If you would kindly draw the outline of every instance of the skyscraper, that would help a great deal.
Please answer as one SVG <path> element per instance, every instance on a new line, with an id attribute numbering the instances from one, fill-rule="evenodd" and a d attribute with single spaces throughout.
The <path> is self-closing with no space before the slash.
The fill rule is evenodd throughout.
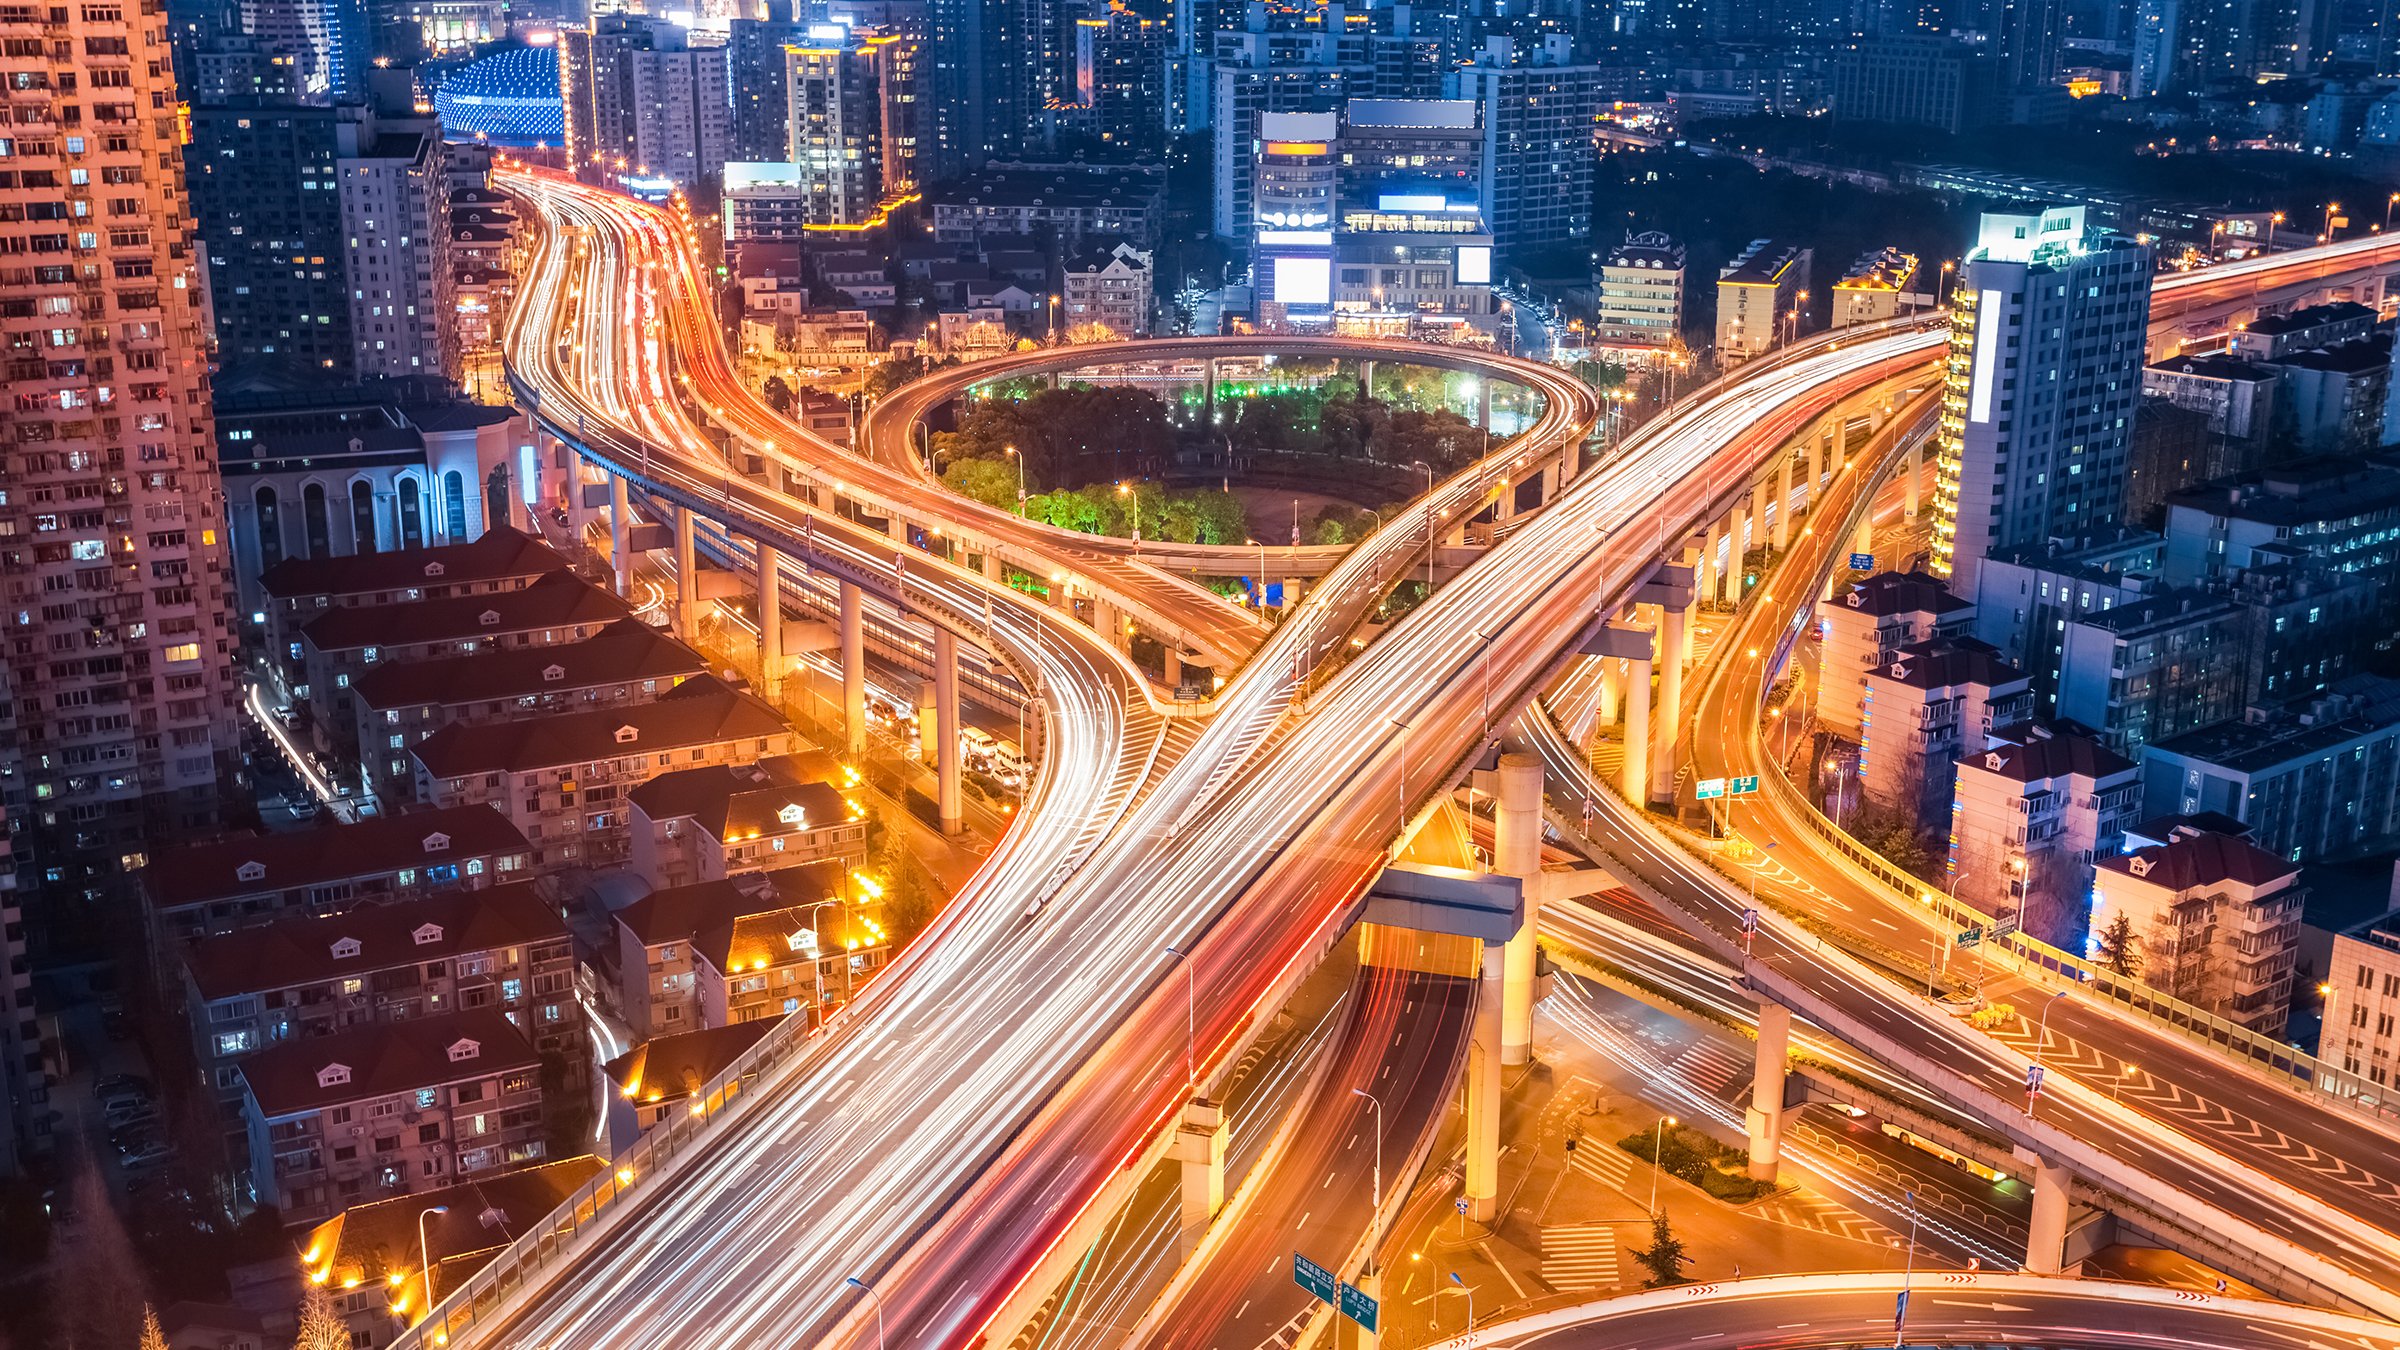
<path id="1" fill-rule="evenodd" d="M 807 39 L 809 24 L 783 20 L 737 18 L 731 20 L 727 48 L 731 105 L 728 159 L 749 162 L 787 161 L 790 155 L 789 134 L 790 113 L 786 48 Z"/>
<path id="2" fill-rule="evenodd" d="M 27 918 L 38 946 L 87 948 L 106 912 L 102 905 L 185 833 L 217 822 L 219 770 L 236 749 L 235 674 L 224 526 L 209 399 L 207 335 L 181 157 L 174 81 L 164 27 L 141 8 L 114 3 L 49 6 L 0 3 L 0 35 L 8 39 L 18 124 L 0 194 L 13 219 L 47 223 L 10 229 L 11 250 L 0 262 L 0 331 L 14 409 L 0 482 L 0 558 L 11 691 L 0 746 L 0 796 L 14 825 L 19 879 L 37 899 Z"/>
<path id="3" fill-rule="evenodd" d="M 1608 74 L 1599 67 L 1572 63 L 1569 39 L 1553 33 L 1536 46 L 1522 48 L 1507 38 L 1491 37 L 1472 63 L 1450 74 L 1450 97 L 1480 103 L 1479 120 L 1484 140 L 1479 198 L 1483 217 L 1501 253 L 1589 238 L 1595 167 L 1594 128 Z"/>
<path id="4" fill-rule="evenodd" d="M 2151 250 L 2128 238 L 2087 226 L 2083 207 L 2055 207 L 2031 215 L 1986 213 L 1977 244 L 1966 256 L 1953 302 L 1940 431 L 1933 570 L 1971 597 L 1981 560 L 1991 552 L 2089 536 L 2112 523 L 2123 497 L 2134 414 L 2140 398 L 2151 279 Z"/>

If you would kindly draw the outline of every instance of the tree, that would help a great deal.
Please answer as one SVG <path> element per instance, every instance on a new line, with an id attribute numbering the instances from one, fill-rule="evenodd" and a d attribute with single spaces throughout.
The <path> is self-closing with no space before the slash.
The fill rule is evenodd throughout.
<path id="1" fill-rule="evenodd" d="M 768 376 L 762 386 L 762 394 L 769 406 L 777 412 L 789 416 L 796 406 L 796 397 L 792 387 L 779 376 Z"/>
<path id="2" fill-rule="evenodd" d="M 299 1324 L 293 1350 L 350 1350 L 352 1343 L 350 1330 L 336 1312 L 329 1293 L 324 1285 L 310 1281 L 299 1308 Z"/>
<path id="3" fill-rule="evenodd" d="M 143 1308 L 143 1323 L 138 1344 L 139 1350 L 170 1350 L 154 1307 L 146 1302 Z"/>
<path id="4" fill-rule="evenodd" d="M 931 882 L 916 858 L 903 850 L 897 853 L 887 871 L 887 889 L 884 899 L 884 919 L 896 947 L 903 947 L 912 942 L 928 926 L 940 909 Z"/>
<path id="5" fill-rule="evenodd" d="M 942 471 L 942 480 L 952 491 L 976 501 L 1006 510 L 1014 510 L 1019 482 L 1017 467 L 1008 461 L 973 458 L 953 459 Z"/>
<path id="6" fill-rule="evenodd" d="M 1692 1261 L 1679 1238 L 1674 1235 L 1667 1217 L 1662 1213 L 1652 1218 L 1652 1244 L 1649 1248 L 1632 1252 L 1635 1259 L 1649 1273 L 1644 1287 L 1658 1288 L 1687 1282 L 1683 1269 Z"/>
<path id="7" fill-rule="evenodd" d="M 2140 938 L 2134 933 L 2130 914 L 2119 909 L 2095 938 L 2096 956 L 2103 966 L 2119 976 L 2137 977 L 2145 964 L 2139 949 Z"/>
<path id="8" fill-rule="evenodd" d="M 1086 345 L 1124 340 L 1123 335 L 1104 323 L 1094 321 L 1073 325 L 1065 332 L 1064 341 L 1071 345 Z"/>

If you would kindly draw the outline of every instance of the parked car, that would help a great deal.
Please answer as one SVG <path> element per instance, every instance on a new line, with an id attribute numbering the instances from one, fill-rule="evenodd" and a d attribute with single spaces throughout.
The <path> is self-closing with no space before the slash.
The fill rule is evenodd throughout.
<path id="1" fill-rule="evenodd" d="M 143 1076 L 131 1074 L 110 1074 L 98 1078 L 94 1085 L 94 1097 L 104 1101 L 108 1098 L 129 1095 L 144 1097 L 152 1095 L 154 1088 L 151 1082 Z"/>
<path id="2" fill-rule="evenodd" d="M 127 1152 L 120 1163 L 127 1168 L 137 1168 L 161 1163 L 171 1157 L 175 1151 L 171 1146 L 160 1140 L 151 1139 L 133 1151 Z"/>
<path id="3" fill-rule="evenodd" d="M 121 1153 L 129 1153 L 158 1139 L 156 1120 L 144 1119 L 113 1128 L 108 1136 L 112 1147 Z"/>

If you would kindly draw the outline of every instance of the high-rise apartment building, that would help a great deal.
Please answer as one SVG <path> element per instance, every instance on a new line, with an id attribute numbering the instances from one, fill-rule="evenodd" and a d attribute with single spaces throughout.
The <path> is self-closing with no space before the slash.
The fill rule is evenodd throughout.
<path id="1" fill-rule="evenodd" d="M 267 50 L 288 58 L 295 66 L 295 85 L 301 100 L 317 103 L 360 97 L 366 93 L 373 56 L 372 24 L 364 0 L 238 0 L 229 7 L 229 15 L 239 26 L 239 31 L 257 40 Z"/>
<path id="2" fill-rule="evenodd" d="M 209 402 L 206 319 L 179 148 L 180 130 L 162 5 L 0 3 L 14 122 L 0 193 L 0 321 L 12 407 L 0 478 L 0 592 L 4 590 L 13 733 L 0 748 L 0 797 L 13 824 L 18 880 L 41 900 L 26 916 L 36 947 L 72 948 L 87 940 L 98 905 L 171 848 L 180 833 L 216 823 L 220 763 L 236 751 L 235 682 L 225 532 Z"/>
<path id="3" fill-rule="evenodd" d="M 1943 37 L 1899 36 L 1852 44 L 1838 53 L 1832 64 L 1831 105 L 1838 119 L 1928 127 L 1955 135 L 1985 125 L 1994 114 L 2001 73 L 1995 57 Z"/>
<path id="4" fill-rule="evenodd" d="M 2084 207 L 2053 207 L 2036 214 L 1986 213 L 1977 245 L 1967 254 L 1953 300 L 1941 427 L 1932 568 L 1962 594 L 1973 594 L 1979 564 L 1988 553 L 2095 535 L 2113 523 L 2123 500 L 2133 419 L 2141 394 L 2152 267 L 2149 247 L 2086 224 Z"/>
<path id="5" fill-rule="evenodd" d="M 916 42 L 897 34 L 872 31 L 854 35 L 842 29 L 818 26 L 807 41 L 786 48 L 789 160 L 798 166 L 808 224 L 856 225 L 872 217 L 880 203 L 915 188 Z"/>
<path id="6" fill-rule="evenodd" d="M 569 161 L 583 180 L 657 192 L 669 186 L 691 189 L 715 181 L 728 157 L 731 121 L 726 47 L 692 45 L 689 30 L 664 19 L 639 15 L 596 15 L 588 29 L 566 28 L 559 35 L 561 85 Z"/>
<path id="7" fill-rule="evenodd" d="M 1562 34 L 1551 34 L 1537 45 L 1521 47 L 1506 38 L 1490 38 L 1471 64 L 1451 73 L 1449 97 L 1477 101 L 1483 138 L 1480 203 L 1483 218 L 1502 254 L 1589 238 L 1597 156 L 1593 131 L 1611 73 L 1601 67 L 1573 63 L 1571 42 Z"/>
<path id="8" fill-rule="evenodd" d="M 787 162 L 790 157 L 790 110 L 787 48 L 807 41 L 810 25 L 786 20 L 739 18 L 731 20 L 726 49 L 731 106 L 727 158 L 736 161 L 758 163 Z"/>
<path id="9" fill-rule="evenodd" d="M 202 108 L 195 111 L 186 155 L 194 215 L 209 256 L 211 296 L 222 361 L 287 365 L 345 383 L 372 378 L 422 376 L 454 379 L 459 365 L 452 299 L 455 277 L 446 260 L 448 193 L 440 128 L 431 119 L 382 117 L 363 105 L 334 107 Z"/>

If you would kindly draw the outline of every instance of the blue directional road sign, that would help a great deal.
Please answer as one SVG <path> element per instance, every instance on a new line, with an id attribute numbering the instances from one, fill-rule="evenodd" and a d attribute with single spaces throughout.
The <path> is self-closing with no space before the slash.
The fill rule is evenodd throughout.
<path id="1" fill-rule="evenodd" d="M 1852 570 L 1865 571 L 1873 571 L 1875 564 L 1873 553 L 1854 552 L 1849 555 L 1849 566 Z"/>
<path id="2" fill-rule="evenodd" d="M 1294 1253 L 1294 1282 L 1318 1299 L 1330 1303 L 1336 1302 L 1339 1283 L 1330 1271 L 1302 1255 Z"/>
<path id="3" fill-rule="evenodd" d="M 1726 795 L 1727 780 L 1723 778 L 1710 778 L 1696 781 L 1695 794 L 1697 800 L 1711 800 L 1721 798 Z"/>
<path id="4" fill-rule="evenodd" d="M 1377 1333 L 1378 1301 L 1352 1285 L 1345 1284 L 1340 1287 L 1339 1311 L 1370 1334 Z"/>
<path id="5" fill-rule="evenodd" d="M 2046 1072 L 2045 1067 L 2038 1065 L 2029 1065 L 2027 1073 L 2027 1091 L 2029 1096 L 2038 1096 L 2041 1092 Z"/>
<path id="6" fill-rule="evenodd" d="M 1959 931 L 1955 937 L 1955 944 L 1962 949 L 1978 946 L 1986 935 L 1981 927 L 1970 927 Z"/>
<path id="7" fill-rule="evenodd" d="M 1728 795 L 1733 796 L 1756 794 L 1760 787 L 1760 777 L 1755 775 L 1730 778 L 1728 782 Z"/>

